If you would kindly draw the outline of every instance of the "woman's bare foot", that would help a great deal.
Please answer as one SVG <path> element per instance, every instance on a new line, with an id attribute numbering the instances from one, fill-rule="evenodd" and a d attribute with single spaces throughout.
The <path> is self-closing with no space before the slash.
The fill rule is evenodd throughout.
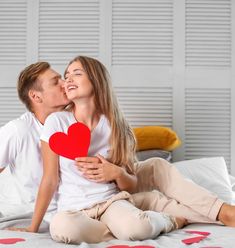
<path id="1" fill-rule="evenodd" d="M 235 206 L 224 203 L 220 209 L 219 213 L 217 217 L 217 219 L 225 225 L 227 226 L 234 227 L 235 227 Z"/>

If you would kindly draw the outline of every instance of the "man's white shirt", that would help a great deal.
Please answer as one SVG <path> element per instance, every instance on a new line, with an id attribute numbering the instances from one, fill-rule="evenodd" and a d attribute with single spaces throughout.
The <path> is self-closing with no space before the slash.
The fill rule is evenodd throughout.
<path id="1" fill-rule="evenodd" d="M 0 175 L 0 200 L 10 204 L 24 204 L 29 206 L 33 209 L 42 175 L 43 169 L 40 146 L 41 146 L 40 136 L 42 132 L 43 126 L 38 120 L 32 112 L 26 112 L 18 118 L 7 123 L 7 124 L 0 128 L 0 168 L 8 167 Z M 49 207 L 53 209 L 56 207 L 54 199 Z"/>

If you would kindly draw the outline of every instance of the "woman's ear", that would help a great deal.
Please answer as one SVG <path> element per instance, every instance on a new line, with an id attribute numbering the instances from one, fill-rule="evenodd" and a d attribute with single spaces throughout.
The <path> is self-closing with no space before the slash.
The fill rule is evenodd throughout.
<path id="1" fill-rule="evenodd" d="M 34 90 L 30 89 L 32 90 L 29 90 L 28 95 L 31 101 L 35 103 L 41 103 L 42 101 L 41 95 L 39 91 Z"/>

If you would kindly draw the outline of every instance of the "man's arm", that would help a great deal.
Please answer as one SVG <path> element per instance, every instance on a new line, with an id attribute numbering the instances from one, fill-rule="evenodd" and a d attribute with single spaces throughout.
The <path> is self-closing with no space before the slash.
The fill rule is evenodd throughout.
<path id="1" fill-rule="evenodd" d="M 90 157 L 76 158 L 76 164 L 78 168 L 83 174 L 83 176 L 89 180 L 91 180 L 100 183 L 108 183 L 114 181 L 115 181 L 119 189 L 122 190 L 129 191 L 127 192 L 132 193 L 136 192 L 137 186 L 137 177 L 134 175 L 128 173 L 125 168 L 116 165 L 111 163 L 105 159 L 105 158 L 100 155 L 97 155 L 97 157 Z"/>
<path id="2" fill-rule="evenodd" d="M 53 152 L 50 148 L 48 143 L 47 143 L 43 141 L 41 143 L 41 148 L 43 160 L 43 175 L 39 189 L 38 193 L 34 212 L 32 220 L 31 225 L 29 228 L 30 233 L 31 232 L 37 232 L 52 198 L 55 191 L 56 191 L 59 181 L 59 160 L 58 155 Z"/>
<path id="3" fill-rule="evenodd" d="M 20 142 L 18 134 L 18 131 L 14 121 L 10 121 L 12 122 L 9 122 L 2 127 L 0 129 L 0 173 L 8 166 L 11 164 L 14 164 L 15 166 L 15 160 L 18 154 L 19 146 Z"/>
<path id="4" fill-rule="evenodd" d="M 56 191 L 59 181 L 59 164 L 58 155 L 54 153 L 46 142 L 42 141 L 41 143 L 41 147 L 43 160 L 43 175 L 39 189 L 36 202 L 31 224 L 29 227 L 24 228 L 12 227 L 8 228 L 8 230 L 16 231 L 37 232 L 39 228 L 48 207 L 55 191 Z"/>

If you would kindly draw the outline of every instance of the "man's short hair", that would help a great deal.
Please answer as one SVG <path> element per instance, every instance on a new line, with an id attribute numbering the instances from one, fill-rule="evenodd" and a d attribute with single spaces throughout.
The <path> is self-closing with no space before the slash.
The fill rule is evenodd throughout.
<path id="1" fill-rule="evenodd" d="M 18 78 L 18 82 L 17 87 L 18 95 L 20 99 L 25 105 L 28 110 L 32 112 L 31 99 L 30 101 L 29 94 L 29 90 L 33 89 L 35 90 L 42 91 L 42 89 L 41 85 L 38 80 L 39 75 L 40 75 L 50 68 L 50 64 L 46 62 L 37 62 L 26 67 L 20 74 Z"/>

